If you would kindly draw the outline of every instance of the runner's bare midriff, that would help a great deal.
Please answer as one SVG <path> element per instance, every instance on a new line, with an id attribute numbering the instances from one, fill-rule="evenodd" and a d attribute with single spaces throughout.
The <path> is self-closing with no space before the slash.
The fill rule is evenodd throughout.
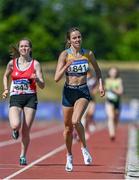
<path id="1" fill-rule="evenodd" d="M 72 86 L 76 85 L 74 86 L 79 85 L 81 85 L 86 83 L 86 75 L 78 77 L 76 76 L 66 76 L 66 83 L 69 85 L 74 85 Z"/>

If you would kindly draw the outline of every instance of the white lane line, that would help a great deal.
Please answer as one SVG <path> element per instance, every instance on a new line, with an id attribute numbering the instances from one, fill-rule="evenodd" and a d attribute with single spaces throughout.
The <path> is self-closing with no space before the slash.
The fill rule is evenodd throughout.
<path id="1" fill-rule="evenodd" d="M 49 154 L 46 154 L 40 158 L 34 161 L 25 167 L 8 176 L 3 179 L 4 180 L 10 179 L 16 176 L 32 167 L 38 163 L 39 163 L 44 160 L 50 157 L 63 150 L 66 148 L 65 144 L 62 145 L 48 153 Z M 98 126 L 99 127 L 95 130 L 96 131 L 91 133 L 94 134 L 94 133 L 100 131 L 105 128 L 105 125 L 102 125 Z M 75 144 L 78 142 L 74 141 L 73 140 L 73 144 Z M 88 137 L 87 140 L 89 139 Z"/>
<path id="2" fill-rule="evenodd" d="M 128 148 L 127 156 L 126 160 L 125 175 L 125 179 L 127 180 L 131 180 L 129 179 L 135 180 L 136 178 L 139 179 L 139 162 L 137 154 L 137 130 L 134 126 L 130 126 L 129 133 Z"/>
<path id="3" fill-rule="evenodd" d="M 0 135 L 2 135 L 9 134 L 9 133 L 11 129 L 9 124 L 7 124 L 7 128 L 5 125 L 5 127 L 1 127 L 4 129 L 0 129 Z M 44 130 L 45 125 L 43 124 L 38 124 L 40 123 L 36 124 L 38 123 L 34 124 L 33 124 L 32 128 L 32 132 L 37 131 L 41 129 L 42 129 L 42 126 Z M 47 124 L 47 128 L 50 128 L 51 126 L 52 124 L 53 126 L 52 122 L 51 124 Z"/>
<path id="4" fill-rule="evenodd" d="M 4 178 L 4 180 L 10 179 L 14 177 L 27 170 L 36 164 L 39 163 L 44 160 L 52 156 L 61 151 L 65 149 L 66 145 L 65 147 L 65 144 L 64 144 L 60 146 L 55 149 L 47 154 L 46 154 L 40 158 L 34 161 L 25 167 L 14 173 Z"/>
<path id="5" fill-rule="evenodd" d="M 31 139 L 33 139 L 41 137 L 48 135 L 50 135 L 57 132 L 61 131 L 63 129 L 63 125 L 58 125 L 58 126 L 51 128 L 47 129 L 47 128 L 44 130 L 39 130 L 41 131 L 31 133 Z M 6 141 L 0 142 L 0 147 L 4 147 L 10 145 L 19 143 L 21 140 L 21 138 L 17 139 L 19 140 L 13 140 L 13 139 Z"/>

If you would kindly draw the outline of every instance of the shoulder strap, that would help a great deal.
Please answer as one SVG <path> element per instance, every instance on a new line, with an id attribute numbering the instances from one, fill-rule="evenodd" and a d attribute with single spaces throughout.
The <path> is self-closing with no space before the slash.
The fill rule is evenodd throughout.
<path id="1" fill-rule="evenodd" d="M 66 50 L 68 54 L 72 54 L 71 49 L 69 48 L 67 49 Z"/>
<path id="2" fill-rule="evenodd" d="M 83 54 L 83 55 L 87 53 L 88 52 L 87 49 L 82 48 L 81 51 Z"/>
<path id="3" fill-rule="evenodd" d="M 16 67 L 16 61 L 17 63 L 16 58 L 15 58 L 11 61 L 13 61 L 13 67 Z"/>

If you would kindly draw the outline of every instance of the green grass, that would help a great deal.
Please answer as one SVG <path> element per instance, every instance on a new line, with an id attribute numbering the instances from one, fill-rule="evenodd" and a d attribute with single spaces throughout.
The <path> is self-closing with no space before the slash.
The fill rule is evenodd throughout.
<path id="1" fill-rule="evenodd" d="M 56 62 L 51 62 L 53 63 L 42 64 L 43 74 L 44 72 L 44 77 L 46 85 L 44 89 L 42 90 L 38 88 L 38 99 L 41 101 L 60 101 L 61 99 L 62 89 L 64 82 L 64 77 L 60 82 L 56 83 L 54 80 L 54 74 L 56 66 Z M 101 69 L 106 69 L 112 66 L 116 66 L 121 69 L 138 69 L 139 71 L 139 63 L 135 62 L 119 62 L 115 61 L 111 62 L 103 61 L 98 61 L 98 63 Z M 2 80 L 3 74 L 5 70 L 6 67 L 1 67 L 0 76 L 0 92 L 2 95 L 3 89 L 3 85 Z M 96 101 L 99 102 L 101 101 L 102 103 L 104 100 L 104 98 L 100 98 L 98 93 L 96 96 Z"/>
<path id="2" fill-rule="evenodd" d="M 120 70 L 125 70 L 130 69 L 134 70 L 132 69 L 137 70 L 139 70 L 139 60 L 138 62 L 136 61 L 131 62 L 133 61 L 129 62 L 131 61 L 122 62 L 124 61 L 114 61 L 108 62 L 110 61 L 106 62 L 108 61 L 99 61 L 98 59 L 97 63 L 98 62 L 101 68 L 102 69 L 106 69 L 111 67 L 114 66 L 118 67 Z"/>
<path id="3" fill-rule="evenodd" d="M 124 70 L 125 69 L 135 69 L 139 70 L 139 61 L 118 61 L 114 60 L 116 61 L 112 60 L 114 61 L 101 60 L 97 60 L 98 63 L 101 69 L 109 68 L 109 67 L 113 66 L 117 66 L 119 68 Z M 48 69 L 55 69 L 56 65 L 56 62 L 50 62 L 46 64 L 46 66 Z M 44 67 L 45 65 L 45 64 L 43 65 Z"/>
<path id="4" fill-rule="evenodd" d="M 50 73 L 49 72 L 50 68 L 51 69 L 55 70 L 56 66 L 56 62 L 50 62 L 46 64 L 44 64 L 42 65 L 44 73 L 45 71 L 46 73 L 46 86 L 45 90 L 38 90 L 39 94 L 38 94 L 40 99 L 42 100 L 44 97 L 44 101 L 45 100 L 59 101 L 61 97 L 62 90 L 62 86 L 64 83 L 64 79 L 61 81 L 57 83 L 54 82 L 54 74 Z M 115 66 L 122 70 L 129 69 L 135 69 L 139 70 L 139 62 L 124 62 L 114 61 L 110 62 L 98 60 L 98 63 L 101 69 L 107 69 L 112 66 Z M 102 102 L 106 100 L 105 99 L 100 97 L 98 93 L 97 93 L 96 97 L 96 101 L 98 102 Z M 48 74 L 47 72 L 48 69 Z"/>
<path id="5" fill-rule="evenodd" d="M 42 66 L 45 82 L 46 85 L 44 89 L 37 88 L 38 92 L 38 99 L 41 101 L 59 101 L 61 98 L 62 89 L 62 85 L 64 82 L 64 80 L 63 80 L 58 83 L 57 84 L 54 80 L 54 73 L 50 73 L 48 70 L 52 69 L 51 68 L 51 65 L 44 65 L 44 63 Z M 1 67 L 0 76 L 0 94 L 2 94 L 3 90 L 3 75 L 6 67 Z M 52 68 L 54 69 L 54 65 L 52 65 L 53 66 Z"/>
<path id="6" fill-rule="evenodd" d="M 46 73 L 45 76 L 45 85 L 46 85 L 44 89 L 43 90 L 38 88 L 38 98 L 42 101 L 59 101 L 61 99 L 62 87 L 62 86 L 64 82 L 63 80 L 58 83 L 57 84 L 54 80 L 54 75 L 49 73 Z"/>

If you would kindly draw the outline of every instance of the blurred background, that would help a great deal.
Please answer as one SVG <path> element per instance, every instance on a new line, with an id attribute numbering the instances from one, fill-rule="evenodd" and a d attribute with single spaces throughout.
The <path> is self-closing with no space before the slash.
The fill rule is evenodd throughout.
<path id="1" fill-rule="evenodd" d="M 15 44 L 24 37 L 29 38 L 33 44 L 33 57 L 39 61 L 42 65 L 46 84 L 46 88 L 43 90 L 38 90 L 39 105 L 36 117 L 37 120 L 62 120 L 61 105 L 61 97 L 62 87 L 64 80 L 57 84 L 54 81 L 54 74 L 58 56 L 61 51 L 65 48 L 65 35 L 68 29 L 73 26 L 77 26 L 81 30 L 83 37 L 83 47 L 87 49 L 91 49 L 95 55 L 98 63 L 102 71 L 103 78 L 105 78 L 109 67 L 116 66 L 120 69 L 120 74 L 123 80 L 125 90 L 122 101 L 121 121 L 125 122 L 139 120 L 139 48 L 139 0 L 69 0 L 25 0 L 21 1 L 17 0 L 0 0 L 0 80 L 0 89 L 1 95 L 3 90 L 2 83 L 2 77 L 7 64 L 10 60 L 9 49 L 10 44 Z M 97 95 L 97 106 L 95 116 L 96 121 L 102 121 L 106 120 L 104 105 L 105 98 L 101 98 Z M 1 98 L 0 107 L 0 119 L 5 122 L 8 118 L 8 99 L 4 102 Z"/>

